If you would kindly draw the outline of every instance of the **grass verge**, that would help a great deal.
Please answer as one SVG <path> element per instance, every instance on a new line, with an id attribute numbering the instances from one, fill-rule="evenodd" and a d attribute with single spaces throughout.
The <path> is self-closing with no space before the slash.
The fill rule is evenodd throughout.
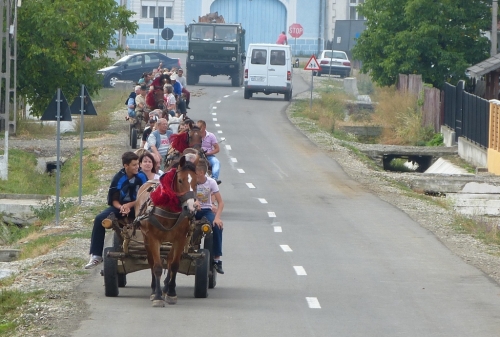
<path id="1" fill-rule="evenodd" d="M 22 312 L 21 309 L 31 302 L 38 302 L 43 301 L 44 291 L 38 291 L 25 293 L 20 291 L 2 289 L 0 292 L 0 335 L 5 336 L 9 333 L 14 331 L 20 322 L 19 317 Z"/>

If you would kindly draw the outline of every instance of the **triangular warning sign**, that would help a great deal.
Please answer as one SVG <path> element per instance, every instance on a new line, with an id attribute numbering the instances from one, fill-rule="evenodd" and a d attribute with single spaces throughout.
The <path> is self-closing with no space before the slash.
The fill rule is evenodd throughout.
<path id="1" fill-rule="evenodd" d="M 94 106 L 87 89 L 84 85 L 84 95 L 83 99 L 84 101 L 83 110 L 84 110 L 83 114 L 86 115 L 97 115 L 97 113 Z M 71 114 L 81 114 L 81 102 L 82 98 L 79 94 L 74 100 L 70 107 Z"/>
<path id="2" fill-rule="evenodd" d="M 311 57 L 304 68 L 304 70 L 312 70 L 316 71 L 321 70 L 321 69 L 315 56 L 316 55 L 312 55 Z"/>
<path id="3" fill-rule="evenodd" d="M 48 121 L 57 121 L 57 93 L 56 93 L 41 117 L 41 120 Z M 71 115 L 68 103 L 62 91 L 60 93 L 60 116 L 59 121 L 72 121 Z"/>

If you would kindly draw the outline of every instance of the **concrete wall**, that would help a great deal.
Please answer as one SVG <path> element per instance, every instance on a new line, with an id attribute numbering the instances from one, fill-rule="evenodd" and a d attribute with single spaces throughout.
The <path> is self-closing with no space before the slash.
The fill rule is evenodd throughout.
<path id="1" fill-rule="evenodd" d="M 461 158 L 474 165 L 480 167 L 487 167 L 488 163 L 488 159 L 487 150 L 483 149 L 476 145 L 468 141 L 464 137 L 459 137 L 458 142 L 458 153 Z"/>
<path id="2" fill-rule="evenodd" d="M 440 130 L 443 135 L 443 142 L 447 147 L 451 147 L 456 145 L 455 139 L 456 137 L 456 132 L 448 127 L 444 125 L 441 125 L 441 129 Z"/>

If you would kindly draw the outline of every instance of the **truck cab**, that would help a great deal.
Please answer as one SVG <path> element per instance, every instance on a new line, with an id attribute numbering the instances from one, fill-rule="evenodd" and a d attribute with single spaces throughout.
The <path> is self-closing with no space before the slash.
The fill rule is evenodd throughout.
<path id="1" fill-rule="evenodd" d="M 222 75 L 227 75 L 231 77 L 231 82 L 232 86 L 241 86 L 243 82 L 243 68 L 245 60 L 245 31 L 240 24 L 210 23 L 192 23 L 185 29 L 188 33 L 188 53 L 186 65 L 187 69 L 186 80 L 188 85 L 194 85 L 198 83 L 200 75 L 209 75 L 213 76 Z"/>

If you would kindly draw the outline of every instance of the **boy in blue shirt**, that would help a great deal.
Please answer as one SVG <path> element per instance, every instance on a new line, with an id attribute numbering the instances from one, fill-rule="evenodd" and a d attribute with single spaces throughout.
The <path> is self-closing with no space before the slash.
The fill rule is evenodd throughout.
<path id="1" fill-rule="evenodd" d="M 91 238 L 90 252 L 90 259 L 87 265 L 85 265 L 85 269 L 92 269 L 103 261 L 102 257 L 105 235 L 105 229 L 102 224 L 104 220 L 111 221 L 108 217 L 112 214 L 117 218 L 129 217 L 134 218 L 135 214 L 134 207 L 137 196 L 137 192 L 142 184 L 148 180 L 145 174 L 139 171 L 139 157 L 133 152 L 125 152 L 122 156 L 122 163 L 123 167 L 114 177 L 111 183 L 108 193 L 108 208 L 95 217 L 93 227 Z"/>

